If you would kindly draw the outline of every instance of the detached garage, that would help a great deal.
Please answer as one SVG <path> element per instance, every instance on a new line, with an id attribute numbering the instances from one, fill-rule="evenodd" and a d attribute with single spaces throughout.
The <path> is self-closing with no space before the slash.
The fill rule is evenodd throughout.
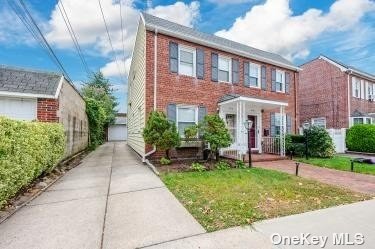
<path id="1" fill-rule="evenodd" d="M 126 113 L 118 113 L 116 117 L 115 122 L 114 124 L 109 126 L 108 129 L 108 141 L 123 141 L 127 140 L 127 120 Z"/>

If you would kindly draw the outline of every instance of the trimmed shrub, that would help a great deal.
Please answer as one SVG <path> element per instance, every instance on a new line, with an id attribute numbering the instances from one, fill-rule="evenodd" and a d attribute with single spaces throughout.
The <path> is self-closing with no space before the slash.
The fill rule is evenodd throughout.
<path id="1" fill-rule="evenodd" d="M 64 130 L 62 124 L 52 123 L 31 122 L 17 121 L 0 117 L 0 208 L 22 188 L 26 186 L 43 173 L 51 171 L 62 158 L 64 154 L 65 142 Z"/>
<path id="2" fill-rule="evenodd" d="M 305 138 L 303 135 L 299 135 L 287 134 L 285 138 L 285 145 L 286 153 L 290 155 L 292 152 L 293 154 L 294 155 L 300 156 L 304 155 L 305 151 Z"/>
<path id="3" fill-rule="evenodd" d="M 313 157 L 317 157 L 326 158 L 331 157 L 335 154 L 335 150 L 333 142 L 331 137 L 330 137 L 328 132 L 323 128 L 315 126 L 313 126 L 309 129 L 310 130 L 304 131 L 308 133 L 308 147 L 309 155 Z"/>
<path id="4" fill-rule="evenodd" d="M 367 124 L 360 124 L 352 126 L 350 129 L 348 129 L 346 137 L 346 145 L 348 149 L 348 150 L 353 151 L 362 152 L 375 153 L 375 125 Z"/>

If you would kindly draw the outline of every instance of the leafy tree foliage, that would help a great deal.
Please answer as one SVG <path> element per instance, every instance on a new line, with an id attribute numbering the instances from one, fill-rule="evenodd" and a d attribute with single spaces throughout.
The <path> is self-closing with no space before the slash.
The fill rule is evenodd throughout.
<path id="1" fill-rule="evenodd" d="M 232 142 L 229 131 L 228 130 L 223 120 L 216 114 L 212 114 L 214 115 L 207 115 L 204 119 L 200 126 L 203 135 L 202 137 L 204 141 L 209 143 L 212 151 L 216 156 L 216 160 L 220 159 L 219 158 L 218 153 L 219 153 L 219 149 L 224 148 L 230 146 L 231 142 Z"/>
<path id="2" fill-rule="evenodd" d="M 101 72 L 98 72 L 93 74 L 88 82 L 84 85 L 82 89 L 82 93 L 86 103 L 86 112 L 88 116 L 89 123 L 90 137 L 90 147 L 94 148 L 103 143 L 105 136 L 104 130 L 109 124 L 113 123 L 116 115 L 116 111 L 115 109 L 118 104 L 113 93 L 113 89 L 108 79 L 105 78 Z"/>
<path id="3" fill-rule="evenodd" d="M 346 139 L 346 144 L 349 150 L 352 151 L 362 152 L 375 153 L 375 125 L 371 124 L 357 124 L 348 129 Z"/>
<path id="4" fill-rule="evenodd" d="M 166 151 L 166 158 L 169 159 L 169 153 L 170 149 L 176 147 L 180 145 L 180 137 L 177 131 L 177 129 L 174 123 L 170 123 L 167 119 L 165 114 L 162 112 L 153 111 L 151 112 L 144 129 L 142 134 L 145 142 L 152 145 L 156 146 L 157 149 Z"/>
<path id="5" fill-rule="evenodd" d="M 328 158 L 333 156 L 335 152 L 335 148 L 331 137 L 330 137 L 328 132 L 323 128 L 315 126 L 312 126 L 310 129 L 306 130 L 307 134 L 308 146 L 308 152 L 311 156 L 316 157 Z"/>

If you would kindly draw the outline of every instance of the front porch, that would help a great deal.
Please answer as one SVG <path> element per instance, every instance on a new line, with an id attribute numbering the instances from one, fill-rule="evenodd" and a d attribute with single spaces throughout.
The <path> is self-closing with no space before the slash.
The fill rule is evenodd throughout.
<path id="1" fill-rule="evenodd" d="M 288 104 L 284 102 L 254 98 L 233 94 L 225 95 L 219 102 L 219 115 L 226 123 L 231 135 L 233 143 L 227 148 L 220 150 L 220 156 L 241 160 L 248 160 L 248 141 L 250 141 L 253 158 L 253 161 L 259 161 L 275 159 L 276 160 L 285 158 L 285 137 L 286 129 L 285 108 Z M 253 125 L 249 132 L 245 129 L 244 122 L 247 120 L 253 120 Z M 277 113 L 278 116 L 270 114 L 270 118 L 265 116 L 272 112 Z"/>

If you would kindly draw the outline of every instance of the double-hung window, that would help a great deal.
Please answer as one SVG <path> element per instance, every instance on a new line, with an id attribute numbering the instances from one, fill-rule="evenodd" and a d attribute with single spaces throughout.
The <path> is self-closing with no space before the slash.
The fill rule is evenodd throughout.
<path id="1" fill-rule="evenodd" d="M 276 87 L 276 92 L 285 92 L 285 75 L 284 71 L 276 70 L 276 83 L 275 81 Z"/>
<path id="2" fill-rule="evenodd" d="M 249 70 L 250 86 L 253 87 L 259 87 L 260 79 L 260 65 L 252 63 L 250 63 L 249 66 Z"/>
<path id="3" fill-rule="evenodd" d="M 196 71 L 195 73 L 196 65 L 196 50 L 193 48 L 188 47 L 180 45 L 179 46 L 179 69 L 178 67 L 179 74 L 195 77 Z"/>
<path id="4" fill-rule="evenodd" d="M 352 78 L 353 90 L 353 97 L 360 98 L 361 98 L 361 84 L 360 79 L 354 77 Z"/>
<path id="5" fill-rule="evenodd" d="M 177 106 L 177 116 L 176 114 L 177 119 L 176 122 L 178 131 L 181 137 L 184 137 L 184 134 L 185 128 L 190 127 L 196 124 L 198 119 L 197 107 L 193 106 Z"/>
<path id="6" fill-rule="evenodd" d="M 227 57 L 224 57 L 219 55 L 218 62 L 218 80 L 222 82 L 231 82 L 231 59 Z"/>
<path id="7" fill-rule="evenodd" d="M 353 125 L 360 124 L 373 124 L 373 118 L 371 117 L 352 117 L 352 121 Z"/>
<path id="8" fill-rule="evenodd" d="M 367 96 L 368 94 L 367 99 L 369 100 L 373 100 L 375 96 L 374 95 L 374 84 L 373 84 L 369 82 L 367 82 Z"/>
<path id="9" fill-rule="evenodd" d="M 286 121 L 285 115 L 283 116 L 279 113 L 275 113 L 275 135 L 279 135 L 281 134 L 282 126 L 282 121 L 284 121 L 284 125 Z M 282 119 L 283 117 L 283 120 Z"/>
<path id="10" fill-rule="evenodd" d="M 326 118 L 322 117 L 323 118 L 312 118 L 312 125 L 315 126 L 320 127 L 325 129 L 326 127 Z"/>

